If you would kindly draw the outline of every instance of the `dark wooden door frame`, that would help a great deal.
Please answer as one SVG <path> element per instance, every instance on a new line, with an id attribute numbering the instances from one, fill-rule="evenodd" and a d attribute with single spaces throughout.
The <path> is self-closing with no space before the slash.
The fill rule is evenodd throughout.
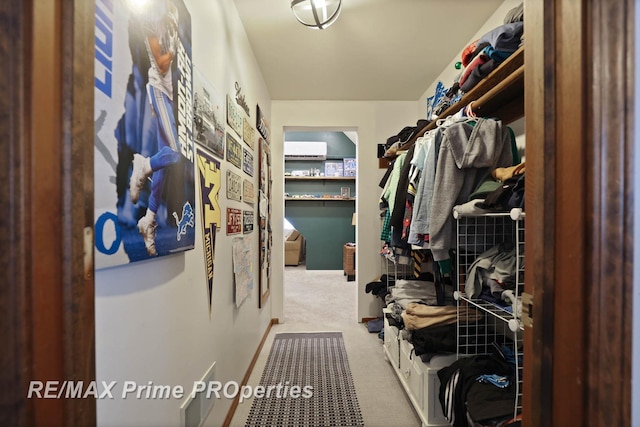
<path id="1" fill-rule="evenodd" d="M 630 425 L 631 327 L 632 192 L 634 16 L 633 0 L 525 0 L 526 33 L 526 99 L 528 183 L 527 196 L 527 289 L 534 294 L 534 328 L 527 331 L 525 424 L 539 426 L 592 425 Z M 93 2 L 78 0 L 53 0 L 45 2 L 11 0 L 0 3 L 0 45 L 6 73 L 0 83 L 0 163 L 0 203 L 8 220 L 0 222 L 0 259 L 4 276 L 0 292 L 0 340 L 5 351 L 0 352 L 0 425 L 95 425 L 95 402 L 91 400 L 26 400 L 26 387 L 31 379 L 66 379 L 90 381 L 94 378 L 94 302 L 92 269 L 93 159 L 93 72 L 93 12 Z"/>
<path id="2" fill-rule="evenodd" d="M 3 278 L 0 288 L 0 379 L 0 425 L 24 426 L 33 425 L 88 426 L 96 424 L 95 400 L 91 399 L 26 399 L 29 382 L 33 380 L 68 380 L 89 382 L 95 378 L 93 252 L 93 68 L 94 2 L 78 0 L 9 0 L 0 3 L 0 48 L 3 60 L 3 77 L 0 81 L 0 163 L 0 204 L 3 208 L 3 220 L 0 224 L 0 256 Z"/>
<path id="3" fill-rule="evenodd" d="M 525 378 L 524 422 L 531 426 L 615 425 L 628 426 L 631 422 L 631 379 L 633 212 L 634 80 L 634 4 L 632 0 L 525 0 L 526 55 L 525 59 L 527 168 L 526 288 L 534 297 L 534 325 L 525 335 Z"/>

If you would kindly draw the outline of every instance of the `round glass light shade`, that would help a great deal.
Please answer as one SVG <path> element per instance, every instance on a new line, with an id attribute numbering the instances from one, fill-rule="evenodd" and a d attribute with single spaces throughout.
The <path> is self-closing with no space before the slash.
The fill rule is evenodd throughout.
<path id="1" fill-rule="evenodd" d="M 291 8 L 298 21 L 309 28 L 318 29 L 324 29 L 328 27 L 336 21 L 339 15 L 341 8 L 341 0 L 291 0 Z"/>

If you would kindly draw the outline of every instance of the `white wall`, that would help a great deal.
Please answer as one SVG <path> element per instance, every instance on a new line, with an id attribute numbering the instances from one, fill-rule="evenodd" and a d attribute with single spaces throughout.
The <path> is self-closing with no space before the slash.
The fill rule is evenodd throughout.
<path id="1" fill-rule="evenodd" d="M 226 236 L 224 229 L 217 234 L 216 243 L 212 309 L 209 315 L 203 251 L 201 215 L 197 214 L 195 249 L 184 253 L 96 272 L 96 375 L 98 381 L 117 381 L 116 390 L 121 390 L 124 381 L 136 381 L 140 386 L 152 381 L 157 385 L 181 385 L 190 390 L 194 381 L 201 379 L 211 364 L 215 362 L 216 379 L 222 381 L 241 381 L 272 317 L 270 300 L 265 308 L 259 310 L 257 276 L 252 294 L 239 308 L 235 308 L 231 261 L 231 236 Z M 184 0 L 191 15 L 193 34 L 193 63 L 215 87 L 219 95 L 235 94 L 234 83 L 239 82 L 251 111 L 251 121 L 255 123 L 255 106 L 258 102 L 268 118 L 270 113 L 270 98 L 232 0 Z M 97 400 L 98 426 L 132 425 L 139 426 L 180 425 L 180 407 L 184 399 L 114 399 Z M 222 425 L 232 400 L 221 399 L 217 401 L 205 425 Z M 224 182 L 219 196 L 222 207 L 243 205 L 226 200 Z M 257 230 L 251 234 L 257 247 Z M 252 260 L 256 267 L 258 260 L 256 251 Z M 254 157 L 256 171 L 258 156 L 255 150 Z M 257 189 L 257 173 L 253 182 Z M 197 204 L 200 209 L 200 198 L 197 194 Z"/>
<path id="2" fill-rule="evenodd" d="M 357 245 L 356 258 L 358 304 L 356 321 L 360 321 L 365 317 L 375 317 L 380 315 L 380 302 L 370 294 L 366 294 L 364 290 L 366 284 L 380 276 L 380 226 L 378 202 L 381 191 L 378 184 L 385 170 L 378 168 L 377 144 L 385 142 L 387 138 L 397 133 L 405 126 L 416 123 L 418 113 L 414 102 L 390 101 L 386 102 L 354 101 L 272 101 L 272 146 L 274 179 L 274 196 L 273 217 L 280 222 L 284 216 L 284 204 L 283 200 L 284 184 L 282 173 L 284 169 L 283 144 L 283 134 L 285 130 L 323 129 L 338 130 L 355 130 L 358 134 L 356 153 L 358 163 L 356 192 L 357 196 L 356 209 L 358 215 L 356 241 Z M 274 263 L 272 295 L 273 307 L 273 316 L 283 320 L 282 292 L 283 256 L 284 247 L 281 226 L 278 222 L 274 226 Z"/>

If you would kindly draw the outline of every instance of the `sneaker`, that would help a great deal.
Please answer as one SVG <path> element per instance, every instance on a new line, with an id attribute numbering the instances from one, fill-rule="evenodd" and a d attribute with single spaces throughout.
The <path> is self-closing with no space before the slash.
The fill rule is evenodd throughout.
<path id="1" fill-rule="evenodd" d="M 133 167 L 131 176 L 130 181 L 129 189 L 129 193 L 131 201 L 135 204 L 139 200 L 140 192 L 146 181 L 149 175 L 145 170 L 147 159 L 141 155 L 136 153 L 133 158 Z"/>
<path id="2" fill-rule="evenodd" d="M 149 256 L 156 256 L 157 254 L 155 245 L 155 241 L 157 224 L 155 220 L 150 219 L 146 216 L 144 216 L 138 221 L 137 225 L 139 232 L 142 236 L 144 241 L 147 252 Z"/>

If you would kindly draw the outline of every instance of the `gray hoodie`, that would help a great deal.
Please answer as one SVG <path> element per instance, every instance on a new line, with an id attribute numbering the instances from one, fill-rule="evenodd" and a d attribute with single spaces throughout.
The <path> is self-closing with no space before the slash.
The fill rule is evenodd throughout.
<path id="1" fill-rule="evenodd" d="M 467 202 L 470 194 L 495 167 L 507 167 L 513 164 L 510 133 L 500 120 L 478 118 L 472 120 L 454 123 L 445 129 L 436 167 L 434 189 L 432 199 L 429 232 L 430 245 L 435 261 L 449 260 L 449 250 L 454 245 L 455 231 L 452 210 L 455 205 Z"/>

